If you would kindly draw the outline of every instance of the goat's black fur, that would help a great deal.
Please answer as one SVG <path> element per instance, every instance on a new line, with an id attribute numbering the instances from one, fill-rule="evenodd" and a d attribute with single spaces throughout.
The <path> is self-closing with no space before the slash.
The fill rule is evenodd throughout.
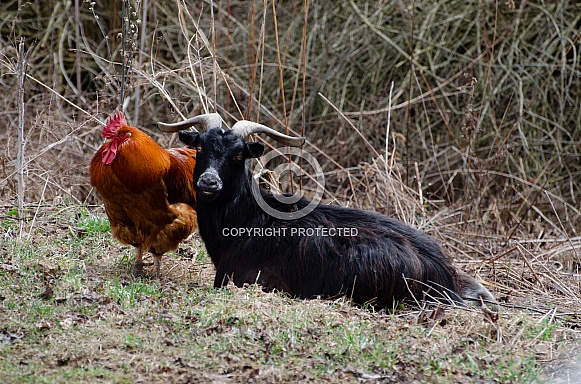
<path id="1" fill-rule="evenodd" d="M 231 132 L 216 128 L 204 133 L 180 132 L 180 140 L 198 150 L 194 175 L 197 194 L 197 210 L 199 230 L 208 252 L 216 268 L 214 287 L 224 286 L 231 278 L 237 286 L 256 283 L 268 290 L 281 290 L 301 298 L 348 296 L 357 304 L 369 303 L 377 308 L 388 307 L 399 301 L 414 298 L 418 300 L 433 298 L 449 302 L 461 302 L 459 276 L 450 259 L 433 240 L 424 234 L 395 220 L 367 211 L 321 204 L 303 218 L 292 220 L 283 220 L 272 217 L 261 209 L 252 195 L 251 189 L 254 182 L 245 159 L 260 157 L 265 149 L 261 143 L 246 142 Z M 358 236 L 290 236 L 291 228 L 356 228 Z M 271 228 L 287 235 L 273 236 L 225 236 L 224 228 Z M 261 189 L 262 196 L 267 203 L 280 211 L 291 212 L 306 206 L 310 201 L 303 199 L 292 205 L 281 204 L 268 192 Z"/>

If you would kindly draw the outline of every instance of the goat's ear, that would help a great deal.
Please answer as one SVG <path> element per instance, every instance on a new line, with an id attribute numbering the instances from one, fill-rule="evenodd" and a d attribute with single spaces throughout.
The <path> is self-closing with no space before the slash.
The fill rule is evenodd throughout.
<path id="1" fill-rule="evenodd" d="M 261 157 L 264 151 L 264 144 L 257 142 L 247 142 L 246 141 L 245 146 L 244 154 L 246 158 L 256 158 Z"/>
<path id="2" fill-rule="evenodd" d="M 180 131 L 179 133 L 179 137 L 180 141 L 190 147 L 196 147 L 196 143 L 198 139 L 199 135 L 199 133 L 198 132 L 188 131 Z"/>

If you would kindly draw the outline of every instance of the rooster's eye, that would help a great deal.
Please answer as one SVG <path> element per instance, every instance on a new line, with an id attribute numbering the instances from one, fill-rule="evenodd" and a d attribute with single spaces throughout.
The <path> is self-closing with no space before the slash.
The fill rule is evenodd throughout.
<path id="1" fill-rule="evenodd" d="M 235 158 L 237 161 L 241 161 L 243 160 L 243 156 L 241 153 L 236 156 L 235 157 Z"/>
<path id="2" fill-rule="evenodd" d="M 196 151 L 201 153 L 202 151 L 202 147 L 201 146 L 197 146 Z"/>

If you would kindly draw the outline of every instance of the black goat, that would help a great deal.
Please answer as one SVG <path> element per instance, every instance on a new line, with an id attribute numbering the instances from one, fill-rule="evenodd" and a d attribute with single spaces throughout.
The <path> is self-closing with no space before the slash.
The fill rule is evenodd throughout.
<path id="1" fill-rule="evenodd" d="M 216 269 L 214 287 L 223 287 L 231 278 L 236 286 L 257 283 L 267 290 L 281 290 L 300 298 L 331 298 L 345 295 L 358 304 L 369 304 L 379 308 L 394 306 L 396 302 L 413 298 L 417 300 L 434 299 L 450 303 L 463 303 L 463 298 L 495 303 L 494 297 L 473 278 L 456 270 L 450 259 L 433 240 L 424 234 L 397 221 L 372 212 L 329 205 L 320 205 L 304 217 L 291 220 L 285 220 L 271 216 L 261 208 L 255 199 L 252 191 L 254 180 L 247 164 L 246 159 L 260 157 L 264 150 L 263 144 L 243 140 L 252 133 L 262 132 L 288 145 L 301 145 L 304 139 L 291 138 L 258 124 L 242 121 L 228 131 L 217 127 L 203 133 L 181 131 L 179 135 L 181 141 L 197 150 L 196 164 L 193 177 L 197 193 L 197 210 L 199 231 Z M 294 212 L 308 206 L 309 200 L 302 199 L 292 204 L 285 204 L 267 191 L 260 189 L 261 196 L 268 205 L 281 212 Z M 205 121 L 216 127 L 219 117 L 213 114 L 200 116 L 174 125 L 160 124 L 160 128 L 166 132 L 177 131 Z"/>

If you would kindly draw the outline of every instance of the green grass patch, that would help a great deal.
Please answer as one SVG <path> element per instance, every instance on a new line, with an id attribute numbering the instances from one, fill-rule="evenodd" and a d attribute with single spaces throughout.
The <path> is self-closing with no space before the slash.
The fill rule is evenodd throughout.
<path id="1" fill-rule="evenodd" d="M 366 381 L 447 383 L 452 382 L 535 382 L 547 377 L 543 364 L 549 350 L 552 356 L 568 353 L 574 333 L 568 331 L 566 320 L 553 313 L 543 314 L 532 311 L 507 310 L 497 323 L 490 323 L 477 311 L 447 309 L 439 320 L 431 320 L 429 308 L 422 314 L 418 309 L 400 306 L 388 313 L 357 308 L 344 301 L 295 300 L 282 293 L 263 293 L 259 287 L 212 289 L 211 285 L 213 270 L 202 250 L 189 243 L 182 244 L 179 257 L 165 256 L 163 278 L 133 279 L 119 260 L 133 252 L 130 248 L 120 247 L 107 232 L 89 230 L 81 237 L 62 223 L 93 215 L 81 209 L 79 214 L 73 209 L 30 239 L 14 239 L 2 243 L 2 252 L 11 254 L 9 263 L 18 269 L 0 271 L 0 375 L 6 383 L 36 382 L 134 382 L 140 378 L 148 382 L 207 382 L 215 380 L 278 382 L 306 381 L 343 383 Z"/>
<path id="2" fill-rule="evenodd" d="M 89 234 L 100 233 L 106 233 L 110 231 L 110 225 L 109 220 L 105 217 L 101 215 L 96 215 L 84 209 L 79 212 L 79 217 L 76 223 L 79 227 L 84 228 Z"/>

